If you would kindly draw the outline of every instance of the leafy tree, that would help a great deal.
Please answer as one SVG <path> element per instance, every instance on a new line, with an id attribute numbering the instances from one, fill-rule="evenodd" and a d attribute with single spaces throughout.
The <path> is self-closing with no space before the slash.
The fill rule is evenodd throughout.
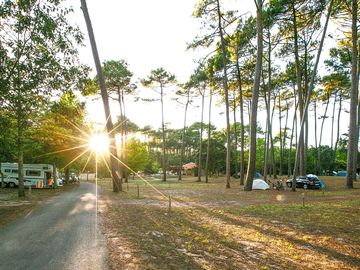
<path id="1" fill-rule="evenodd" d="M 149 161 L 149 157 L 147 149 L 146 143 L 142 143 L 138 140 L 133 138 L 132 137 L 127 144 L 127 152 L 126 163 L 134 172 L 143 171 L 148 163 Z"/>
<path id="2" fill-rule="evenodd" d="M 23 167 L 24 133 L 30 125 L 32 116 L 41 113 L 42 109 L 47 106 L 48 98 L 54 94 L 53 90 L 67 90 L 74 86 L 76 80 L 81 74 L 77 60 L 77 53 L 76 46 L 82 42 L 83 38 L 78 27 L 68 24 L 67 15 L 72 12 L 72 8 L 64 8 L 63 1 L 51 0 L 44 2 L 39 0 L 29 1 L 31 0 L 13 1 L 9 0 L 1 3 L 0 10 L 0 19 L 2 23 L 0 56 L 1 67 L 0 90 L 0 104 L 4 105 L 3 108 L 15 116 L 17 133 L 17 155 L 19 167 L 19 197 L 25 197 Z"/>

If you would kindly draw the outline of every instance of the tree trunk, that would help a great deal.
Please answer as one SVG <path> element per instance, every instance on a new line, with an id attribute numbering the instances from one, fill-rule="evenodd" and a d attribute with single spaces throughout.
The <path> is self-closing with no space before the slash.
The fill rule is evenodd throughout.
<path id="1" fill-rule="evenodd" d="M 116 192 L 122 191 L 122 181 L 119 175 L 119 167 L 117 154 L 116 149 L 115 135 L 114 133 L 109 104 L 108 95 L 106 89 L 105 80 L 101 65 L 92 26 L 86 3 L 86 0 L 80 0 L 82 9 L 84 16 L 88 32 L 93 55 L 99 81 L 101 93 L 104 109 L 105 114 L 106 126 L 108 134 L 110 141 L 109 147 L 110 159 L 110 164 L 111 172 L 113 183 L 113 191 Z"/>
<path id="2" fill-rule="evenodd" d="M 336 169 L 335 167 L 336 159 L 336 154 L 339 140 L 340 136 L 340 119 L 342 107 L 342 96 L 340 92 L 339 97 L 339 105 L 337 121 L 337 132 L 335 144 L 334 148 L 333 157 L 332 167 L 335 168 L 336 170 L 338 169 L 336 165 Z"/>
<path id="3" fill-rule="evenodd" d="M 315 145 L 315 149 L 318 149 L 317 132 L 317 106 L 316 97 L 314 100 L 314 133 Z M 317 170 L 318 166 L 318 160 L 314 155 L 315 163 L 315 167 Z"/>
<path id="4" fill-rule="evenodd" d="M 57 182 L 57 171 L 55 163 L 53 163 L 53 169 L 52 173 L 54 184 L 53 183 L 53 188 L 57 188 L 58 187 Z"/>
<path id="5" fill-rule="evenodd" d="M 210 89 L 209 106 L 209 117 L 208 130 L 208 134 L 207 151 L 206 159 L 205 172 L 205 182 L 208 183 L 209 167 L 210 148 L 211 138 L 211 118 L 212 100 L 212 92 Z"/>
<path id="6" fill-rule="evenodd" d="M 301 72 L 301 67 L 299 55 L 299 48 L 297 24 L 297 20 L 295 7 L 295 3 L 293 3 L 292 9 L 293 13 L 293 17 L 294 45 L 295 63 L 296 69 L 296 78 L 298 95 L 299 113 L 299 117 L 301 123 L 303 121 L 304 107 L 303 94 L 301 80 L 302 75 Z M 300 174 L 303 175 L 305 174 L 304 165 L 304 132 L 302 128 L 300 131 L 299 139 L 300 138 L 302 139 L 298 141 L 298 152 L 300 160 L 299 165 L 300 163 L 299 170 Z M 297 160 L 297 156 L 296 155 L 295 160 Z M 294 168 L 294 170 L 296 169 L 298 168 Z"/>
<path id="7" fill-rule="evenodd" d="M 289 105 L 287 99 L 286 102 L 286 110 L 285 123 L 283 139 L 283 154 L 281 158 L 283 160 L 282 162 L 284 163 L 284 156 L 286 152 L 286 141 L 287 137 L 288 123 L 289 109 Z"/>
<path id="8" fill-rule="evenodd" d="M 227 53 L 225 45 L 225 40 L 224 40 L 222 24 L 222 19 L 221 21 L 222 15 L 220 9 L 220 5 L 219 0 L 216 0 L 217 5 L 218 21 L 219 32 L 220 34 L 223 63 L 223 84 L 225 97 L 226 115 L 226 128 L 227 138 L 226 142 L 227 144 L 226 149 L 227 147 L 226 158 L 226 188 L 230 188 L 230 171 L 231 147 L 230 132 L 231 134 L 230 125 L 229 101 L 228 89 L 227 66 L 227 61 L 226 57 Z"/>
<path id="9" fill-rule="evenodd" d="M 17 121 L 18 135 L 18 197 L 25 197 L 24 178 L 23 156 L 23 122 L 21 106 L 19 105 L 20 103 L 18 105 Z"/>
<path id="10" fill-rule="evenodd" d="M 327 117 L 327 112 L 329 104 L 330 99 L 330 95 L 328 95 L 328 97 L 326 105 L 324 114 L 321 125 L 320 132 L 319 142 L 317 150 L 317 166 L 318 164 L 317 171 L 318 175 L 322 174 L 321 173 L 321 146 L 323 130 L 324 125 L 326 117 Z"/>
<path id="11" fill-rule="evenodd" d="M 163 181 L 166 181 L 166 149 L 165 132 L 164 114 L 163 93 L 163 85 L 160 85 L 161 93 L 161 106 L 162 124 L 162 148 L 163 156 L 162 163 L 163 177 Z"/>
<path id="12" fill-rule="evenodd" d="M 336 90 L 334 97 L 334 101 L 332 113 L 332 117 L 330 118 L 332 118 L 331 129 L 331 148 L 333 151 L 334 141 L 333 143 L 334 131 L 334 127 L 336 106 L 337 95 L 337 91 Z"/>
<path id="13" fill-rule="evenodd" d="M 233 114 L 234 132 L 234 145 L 233 150 L 234 148 L 233 154 L 233 158 L 235 162 L 234 163 L 234 173 L 237 177 L 238 171 L 237 155 L 238 141 L 237 129 L 236 120 L 236 92 L 234 89 L 233 100 Z"/>
<path id="14" fill-rule="evenodd" d="M 257 18 L 256 20 L 257 42 L 257 54 L 255 70 L 254 85 L 252 98 L 251 113 L 250 129 L 249 142 L 249 161 L 247 173 L 246 182 L 244 190 L 248 191 L 252 191 L 252 184 L 255 171 L 256 153 L 257 114 L 257 110 L 259 94 L 260 86 L 260 80 L 262 67 L 263 41 L 263 29 L 262 20 L 263 0 L 257 0 L 257 9 L 256 13 Z"/>
<path id="15" fill-rule="evenodd" d="M 283 153 L 282 136 L 282 116 L 281 99 L 281 95 L 279 92 L 279 98 L 278 102 L 279 110 L 279 138 L 280 144 L 279 166 L 279 174 L 281 177 L 282 173 L 282 169 L 283 163 L 282 165 L 283 157 Z"/>
<path id="16" fill-rule="evenodd" d="M 349 126 L 347 156 L 347 171 L 346 184 L 347 188 L 353 188 L 353 183 L 356 179 L 357 156 L 358 150 L 358 143 L 357 120 L 358 92 L 359 74 L 357 70 L 358 66 L 358 41 L 357 24 L 358 2 L 354 0 L 352 2 L 352 55 L 351 60 L 352 64 L 351 71 L 351 81 L 350 104 L 350 117 Z"/>
<path id="17" fill-rule="evenodd" d="M 185 152 L 185 134 L 186 128 L 187 112 L 189 103 L 190 95 L 190 89 L 187 89 L 187 101 L 185 105 L 184 116 L 184 122 L 182 134 L 181 143 L 181 151 L 180 162 L 180 166 L 178 176 L 178 180 L 181 181 L 182 179 L 182 169 Z"/>
<path id="18" fill-rule="evenodd" d="M 239 62 L 238 54 L 236 54 L 237 58 L 236 63 L 237 74 L 238 78 L 239 96 L 240 116 L 240 123 L 241 121 L 240 128 L 241 128 L 240 133 L 240 141 L 241 145 L 240 156 L 240 185 L 244 185 L 245 166 L 244 165 L 244 104 L 243 100 L 242 83 L 242 78 L 240 69 Z"/>
<path id="19" fill-rule="evenodd" d="M 203 122 L 204 108 L 205 90 L 205 86 L 202 93 L 202 97 L 201 114 L 200 132 L 200 143 L 199 148 L 198 165 L 198 182 L 201 182 L 201 178 L 202 164 L 202 148 L 203 130 Z"/>
<path id="20" fill-rule="evenodd" d="M 306 102 L 305 103 L 304 114 L 302 115 L 300 127 L 300 134 L 295 157 L 294 171 L 293 175 L 292 184 L 292 191 L 296 191 L 296 176 L 297 168 L 299 160 L 300 149 L 299 144 L 304 138 L 303 139 L 304 134 L 303 130 L 304 128 L 306 112 L 307 112 L 315 82 L 316 73 L 317 71 L 318 65 L 320 58 L 327 30 L 327 28 L 334 0 L 331 0 L 328 11 L 324 28 L 318 50 L 315 62 L 313 71 L 312 71 L 310 84 L 309 89 L 308 87 L 309 91 L 307 94 Z M 300 170 L 300 174 L 302 173 Z"/>
<path id="21" fill-rule="evenodd" d="M 123 125 L 123 132 L 124 136 L 123 143 L 123 148 L 122 155 L 123 153 L 122 159 L 124 163 L 127 159 L 127 136 L 128 132 L 127 127 L 127 121 L 125 104 L 124 99 L 124 92 L 122 88 L 121 93 L 121 99 L 123 111 L 123 118 L 124 116 Z M 125 181 L 125 183 L 128 183 L 129 171 L 127 167 L 125 165 L 123 169 L 123 170 Z"/>

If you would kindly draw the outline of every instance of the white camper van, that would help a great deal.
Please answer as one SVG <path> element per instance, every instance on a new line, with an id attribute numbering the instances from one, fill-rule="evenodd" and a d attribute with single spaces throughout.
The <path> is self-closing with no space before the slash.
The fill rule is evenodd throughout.
<path id="1" fill-rule="evenodd" d="M 24 185 L 28 187 L 29 186 L 37 188 L 42 188 L 51 187 L 53 184 L 53 166 L 48 164 L 24 164 Z M 4 176 L 4 180 L 5 184 L 9 187 L 18 187 L 18 163 L 1 163 L 1 171 Z"/>

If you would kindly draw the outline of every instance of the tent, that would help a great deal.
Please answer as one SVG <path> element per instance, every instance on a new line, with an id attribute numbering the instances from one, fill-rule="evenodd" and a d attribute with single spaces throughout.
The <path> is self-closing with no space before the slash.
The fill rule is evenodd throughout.
<path id="1" fill-rule="evenodd" d="M 270 189 L 270 187 L 264 180 L 260 179 L 254 179 L 253 182 L 252 189 L 257 190 L 255 189 L 259 190 L 263 190 Z"/>
<path id="2" fill-rule="evenodd" d="M 338 176 L 346 176 L 346 173 L 348 172 L 344 171 L 339 171 L 337 175 Z"/>

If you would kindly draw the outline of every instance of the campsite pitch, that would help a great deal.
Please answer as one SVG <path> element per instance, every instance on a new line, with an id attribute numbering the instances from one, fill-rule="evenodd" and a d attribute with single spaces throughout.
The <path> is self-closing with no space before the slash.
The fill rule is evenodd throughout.
<path id="1" fill-rule="evenodd" d="M 166 182 L 150 179 L 151 186 L 138 180 L 123 185 L 125 192 L 118 194 L 111 193 L 111 184 L 109 180 L 98 181 L 105 189 L 101 206 L 110 254 L 110 265 L 112 269 L 328 269 L 358 269 L 360 262 L 358 250 L 360 246 L 360 184 L 356 182 L 354 190 L 347 190 L 344 186 L 345 178 L 328 177 L 324 179 L 327 186 L 326 191 L 316 190 L 279 191 L 275 190 L 244 192 L 237 182 L 233 179 L 231 189 L 225 189 L 224 178 L 211 179 L 209 184 L 195 182 L 195 178 L 186 178 L 180 183 L 174 178 Z M 171 209 L 168 201 L 171 196 Z M 304 202 L 301 194 L 304 193 Z"/>

